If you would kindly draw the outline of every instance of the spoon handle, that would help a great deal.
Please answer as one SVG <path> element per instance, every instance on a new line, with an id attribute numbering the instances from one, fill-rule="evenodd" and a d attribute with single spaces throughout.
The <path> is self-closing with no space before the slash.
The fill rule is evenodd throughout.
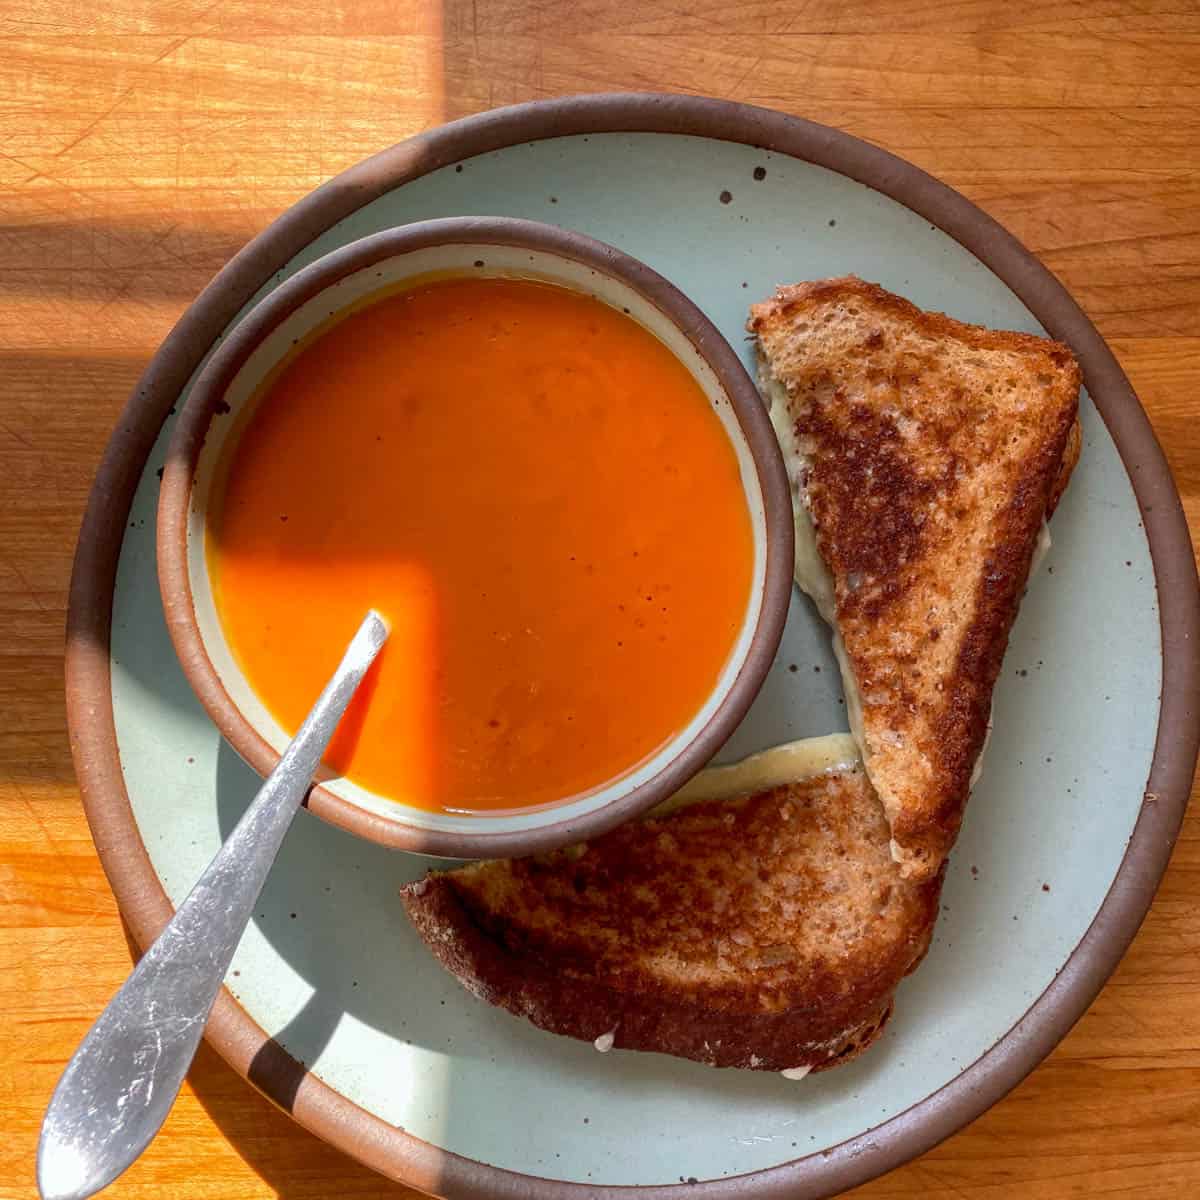
<path id="1" fill-rule="evenodd" d="M 277 765 L 197 883 L 90 1030 L 63 1073 L 44 1118 L 37 1156 L 38 1187 L 44 1200 L 82 1200 L 109 1184 L 141 1154 L 167 1117 L 194 1055 L 221 983 L 286 832 L 309 787 L 318 764 L 349 701 L 388 635 L 383 619 L 371 611 L 355 634 L 341 663 Z"/>

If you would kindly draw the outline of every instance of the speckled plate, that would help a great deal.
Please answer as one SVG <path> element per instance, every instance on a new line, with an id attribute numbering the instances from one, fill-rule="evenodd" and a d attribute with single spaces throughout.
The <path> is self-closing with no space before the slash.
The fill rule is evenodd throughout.
<path id="1" fill-rule="evenodd" d="M 1054 549 L 1028 590 L 996 693 L 994 738 L 950 868 L 941 920 L 926 965 L 899 991 L 896 1016 L 877 1048 L 845 1068 L 798 1083 L 759 1073 L 720 1072 L 662 1056 L 609 1052 L 544 1034 L 473 999 L 439 969 L 407 925 L 395 891 L 427 862 L 368 844 L 303 813 L 286 843 L 207 1032 L 219 1052 L 304 1125 L 389 1176 L 446 1196 L 558 1197 L 615 1185 L 692 1186 L 687 1194 L 822 1197 L 875 1175 L 929 1147 L 996 1101 L 1043 1057 L 1087 1007 L 1134 934 L 1164 868 L 1181 820 L 1196 754 L 1198 609 L 1195 566 L 1175 489 L 1143 413 L 1106 346 L 1063 288 L 1005 232 L 963 199 L 906 163 L 834 131 L 761 110 L 694 98 L 601 95 L 516 107 L 453 124 L 388 150 L 319 189 L 248 246 L 199 298 L 150 364 L 110 444 L 83 528 L 73 585 L 68 655 L 70 722 L 78 772 L 99 851 L 123 911 L 142 945 L 154 936 L 255 792 L 257 779 L 218 737 L 180 673 L 163 625 L 153 556 L 157 478 L 177 401 L 219 335 L 282 278 L 326 251 L 369 232 L 431 216 L 507 213 L 575 227 L 641 258 L 688 293 L 738 346 L 748 303 L 787 281 L 855 271 L 930 307 L 987 325 L 1050 333 L 1072 344 L 1086 371 L 1083 459 L 1053 525 Z M 806 601 L 795 597 L 779 661 L 725 757 L 787 739 L 846 727 L 827 637 Z"/>

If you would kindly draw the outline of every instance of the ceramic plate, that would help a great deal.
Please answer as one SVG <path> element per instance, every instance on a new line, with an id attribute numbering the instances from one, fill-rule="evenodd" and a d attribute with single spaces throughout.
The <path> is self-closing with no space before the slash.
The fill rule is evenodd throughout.
<path id="1" fill-rule="evenodd" d="M 560 1196 L 576 1187 L 694 1185 L 689 1193 L 822 1196 L 861 1181 L 923 1150 L 982 1111 L 1034 1066 L 1082 1013 L 1134 934 L 1167 860 L 1185 805 L 1197 743 L 1197 578 L 1178 498 L 1143 413 L 1104 343 L 1057 282 L 1011 238 L 966 201 L 907 164 L 836 132 L 758 109 L 683 97 L 606 95 L 524 106 L 462 121 L 398 146 L 323 186 L 244 250 L 201 296 L 151 363 L 111 444 L 84 526 L 75 575 L 68 659 L 70 718 L 78 768 L 98 847 L 126 917 L 143 945 L 154 935 L 243 811 L 259 783 L 210 725 L 179 670 L 163 625 L 153 554 L 158 477 L 177 401 L 218 336 L 282 278 L 329 250 L 370 232 L 433 216 L 506 213 L 578 228 L 645 261 L 690 295 L 741 352 L 747 305 L 783 282 L 853 272 L 968 322 L 1052 334 L 1071 343 L 1085 368 L 1083 459 L 1053 523 L 1054 549 L 1029 586 L 995 695 L 995 734 L 950 869 L 934 945 L 921 971 L 898 991 L 896 1016 L 876 1049 L 843 1069 L 797 1082 L 556 1039 L 475 1000 L 441 971 L 408 926 L 395 892 L 429 863 L 368 844 L 302 813 L 287 840 L 208 1030 L 216 1049 L 303 1124 L 389 1176 L 444 1195 Z M 794 597 L 782 651 L 762 692 L 722 757 L 847 726 L 829 639 L 807 601 Z"/>

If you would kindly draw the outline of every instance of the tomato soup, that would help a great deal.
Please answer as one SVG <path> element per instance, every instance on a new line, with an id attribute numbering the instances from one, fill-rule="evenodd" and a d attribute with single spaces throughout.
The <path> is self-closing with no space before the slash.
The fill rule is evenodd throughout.
<path id="1" fill-rule="evenodd" d="M 339 728 L 326 760 L 332 768 L 379 794 L 432 811 L 482 813 L 542 806 L 592 790 L 634 768 L 685 727 L 710 695 L 745 620 L 752 581 L 754 536 L 734 450 L 697 382 L 665 346 L 633 319 L 594 299 L 538 281 L 479 277 L 434 280 L 370 301 L 305 343 L 269 382 L 221 470 L 208 524 L 207 556 L 217 609 L 230 647 L 258 696 L 289 733 L 297 729 L 368 607 L 390 623 L 390 639 Z"/>

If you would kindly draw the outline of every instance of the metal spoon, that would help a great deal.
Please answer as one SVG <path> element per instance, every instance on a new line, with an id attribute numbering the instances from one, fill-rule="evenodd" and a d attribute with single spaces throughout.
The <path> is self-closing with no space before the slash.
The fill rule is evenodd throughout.
<path id="1" fill-rule="evenodd" d="M 382 618 L 370 611 L 350 643 L 343 660 L 279 762 L 231 834 L 174 915 L 92 1027 L 60 1078 L 43 1121 L 37 1157 L 37 1182 L 43 1200 L 84 1200 L 114 1180 L 144 1151 L 168 1115 L 193 1058 L 221 983 L 281 844 L 344 710 L 388 635 Z"/>

